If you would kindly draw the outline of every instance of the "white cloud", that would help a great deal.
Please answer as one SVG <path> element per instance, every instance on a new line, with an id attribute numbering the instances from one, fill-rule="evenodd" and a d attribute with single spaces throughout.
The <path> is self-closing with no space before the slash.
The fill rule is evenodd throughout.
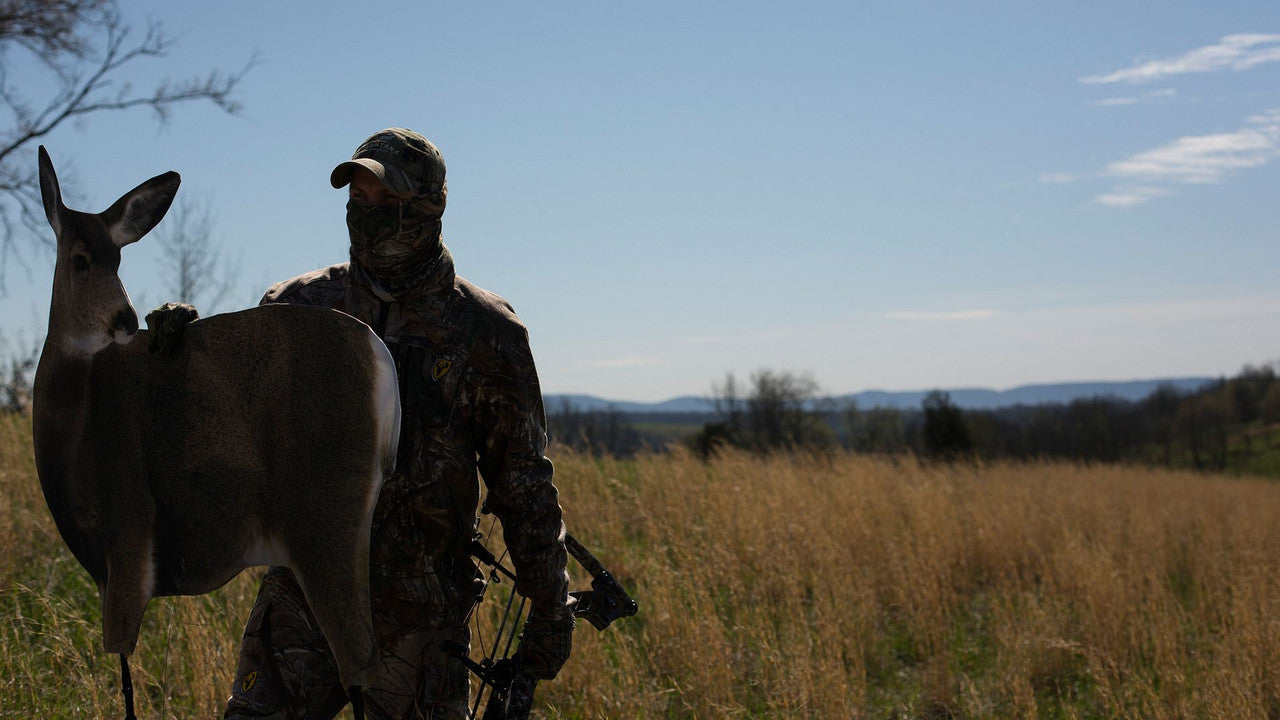
<path id="1" fill-rule="evenodd" d="M 1216 44 L 1195 49 L 1178 57 L 1154 60 L 1109 73 L 1081 78 L 1080 82 L 1088 84 L 1106 84 L 1119 82 L 1140 83 L 1182 74 L 1212 72 L 1225 70 L 1236 71 L 1245 70 L 1264 63 L 1280 61 L 1280 34 L 1243 33 L 1225 36 Z"/>
<path id="2" fill-rule="evenodd" d="M 1139 103 L 1158 99 L 1171 97 L 1177 94 L 1177 91 L 1173 89 L 1160 89 L 1134 96 L 1108 98 L 1095 101 L 1089 104 L 1096 106 L 1106 107 L 1135 105 Z"/>
<path id="3" fill-rule="evenodd" d="M 1248 125 L 1234 132 L 1182 137 L 1164 146 L 1138 153 L 1107 166 L 1104 174 L 1138 183 L 1135 187 L 1124 188 L 1095 197 L 1095 202 L 1116 207 L 1129 207 L 1172 192 L 1169 185 L 1219 183 L 1235 171 L 1261 166 L 1280 156 L 1280 110 L 1273 109 L 1264 114 L 1247 118 Z"/>
<path id="4" fill-rule="evenodd" d="M 1012 313 L 1019 318 L 1050 322 L 1055 319 L 1076 318 L 1093 322 L 1104 321 L 1130 321 L 1162 325 L 1184 324 L 1194 322 L 1220 322 L 1262 317 L 1272 318 L 1280 316 L 1280 296 L 1228 296 L 1190 299 L 1171 299 L 1160 301 L 1077 306 L 1034 310 L 1023 313 Z"/>
<path id="5" fill-rule="evenodd" d="M 611 368 L 625 368 L 662 365 L 666 364 L 661 360 L 653 358 L 639 357 L 617 357 L 613 358 L 602 358 L 583 361 L 585 365 L 596 367 Z"/>
<path id="6" fill-rule="evenodd" d="M 996 315 L 995 311 L 982 309 L 947 311 L 937 311 L 933 312 L 923 311 L 893 311 L 882 313 L 882 317 L 888 319 L 942 321 L 964 321 L 990 318 Z"/>
<path id="7" fill-rule="evenodd" d="M 1171 194 L 1170 190 L 1161 188 L 1144 186 L 1126 189 L 1100 195 L 1093 199 L 1096 203 L 1113 207 L 1129 207 L 1140 204 L 1149 200 Z"/>

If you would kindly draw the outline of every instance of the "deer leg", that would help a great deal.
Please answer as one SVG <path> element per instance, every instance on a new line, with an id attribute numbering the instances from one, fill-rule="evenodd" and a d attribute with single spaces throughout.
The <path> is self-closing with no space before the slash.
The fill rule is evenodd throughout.
<path id="1" fill-rule="evenodd" d="M 136 720 L 136 716 L 134 711 L 133 690 L 131 675 L 126 653 L 119 654 L 121 666 L 121 678 L 122 692 L 125 708 L 125 720 Z"/>
<path id="2" fill-rule="evenodd" d="M 327 538 L 323 545 L 313 544 L 291 548 L 292 568 L 315 619 L 330 647 L 338 668 L 341 682 L 344 688 L 367 685 L 366 679 L 378 661 L 377 645 L 372 625 L 368 563 L 369 543 L 367 538 L 339 538 Z"/>
<path id="3" fill-rule="evenodd" d="M 361 686 L 357 685 L 352 685 L 347 691 L 351 703 L 353 716 L 354 720 L 364 720 L 365 716 L 364 700 Z"/>
<path id="4" fill-rule="evenodd" d="M 154 588 L 154 568 L 151 556 L 151 543 L 148 539 L 134 543 L 122 542 L 107 547 L 107 579 L 103 593 L 103 628 L 105 649 L 110 653 L 125 654 L 131 653 L 135 648 L 144 613 Z"/>

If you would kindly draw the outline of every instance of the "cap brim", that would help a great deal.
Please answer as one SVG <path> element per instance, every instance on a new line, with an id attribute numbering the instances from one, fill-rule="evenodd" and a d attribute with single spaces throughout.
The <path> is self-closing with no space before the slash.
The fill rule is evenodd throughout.
<path id="1" fill-rule="evenodd" d="M 353 173 L 357 167 L 364 168 L 370 172 L 390 191 L 400 193 L 409 193 L 416 190 L 403 172 L 393 166 L 389 166 L 371 158 L 356 158 L 339 164 L 331 173 L 331 185 L 335 188 L 340 188 L 349 184 Z"/>
<path id="2" fill-rule="evenodd" d="M 361 158 L 344 162 L 335 167 L 331 174 L 331 184 L 335 189 L 343 187 L 350 183 L 351 177 L 357 167 L 362 167 L 374 174 L 385 186 L 386 182 L 386 173 L 385 168 L 380 162 L 367 158 Z"/>

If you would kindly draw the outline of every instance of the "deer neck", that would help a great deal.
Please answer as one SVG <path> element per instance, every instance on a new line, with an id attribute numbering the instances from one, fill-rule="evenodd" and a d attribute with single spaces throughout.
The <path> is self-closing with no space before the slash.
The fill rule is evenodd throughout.
<path id="1" fill-rule="evenodd" d="M 44 496 L 61 534 L 74 555 L 100 585 L 106 579 L 106 568 L 96 521 L 90 509 L 96 507 L 96 487 L 84 485 L 79 476 L 84 467 L 86 444 L 90 431 L 90 411 L 92 355 L 66 354 L 55 337 L 51 335 L 46 341 L 37 369 L 33 389 L 33 437 L 36 463 Z"/>
<path id="2" fill-rule="evenodd" d="M 113 339 L 104 323 L 101 329 L 94 329 L 93 322 L 77 316 L 71 289 L 56 272 L 49 314 L 48 329 L 37 368 L 32 391 L 33 421 L 37 434 L 52 442 L 62 443 L 64 447 L 78 447 L 83 440 L 96 397 L 101 397 L 104 388 L 95 388 L 93 384 L 103 382 L 102 374 L 93 370 L 104 352 L 112 352 Z M 128 382 L 118 378 L 112 382 Z"/>
<path id="3" fill-rule="evenodd" d="M 77 447 L 82 439 L 87 416 L 90 394 L 90 381 L 94 355 L 83 340 L 70 331 L 66 311 L 57 300 L 66 296 L 60 278 L 55 277 L 48 328 L 34 379 L 32 391 L 33 427 L 39 456 L 41 447 Z M 65 460 L 47 457 L 37 459 L 60 464 Z"/>
<path id="4" fill-rule="evenodd" d="M 82 427 L 87 408 L 93 355 L 69 352 L 60 338 L 56 337 L 51 322 L 50 333 L 46 339 L 37 367 L 32 390 L 33 420 L 37 434 L 48 435 L 54 432 L 64 439 L 69 429 Z"/>

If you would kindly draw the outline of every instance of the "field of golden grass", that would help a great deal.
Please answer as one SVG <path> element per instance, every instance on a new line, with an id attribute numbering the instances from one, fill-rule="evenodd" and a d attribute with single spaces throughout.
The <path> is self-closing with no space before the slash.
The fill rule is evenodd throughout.
<path id="1" fill-rule="evenodd" d="M 909 459 L 727 455 L 707 465 L 679 452 L 627 461 L 553 454 L 569 528 L 609 566 L 640 603 L 641 613 L 600 634 L 585 624 L 575 634 L 575 653 L 558 680 L 540 686 L 536 714 L 551 718 L 1266 718 L 1280 715 L 1280 487 L 1273 482 L 1129 468 L 1059 464 L 923 465 Z M 101 652 L 96 590 L 63 546 L 44 507 L 30 456 L 30 422 L 0 416 L 0 718 L 119 717 L 116 662 Z M 213 596 L 153 601 L 133 664 L 142 718 L 216 717 L 229 688 L 241 623 L 251 603 L 256 579 L 248 572 Z M 579 569 L 573 583 L 583 589 L 589 580 Z"/>

